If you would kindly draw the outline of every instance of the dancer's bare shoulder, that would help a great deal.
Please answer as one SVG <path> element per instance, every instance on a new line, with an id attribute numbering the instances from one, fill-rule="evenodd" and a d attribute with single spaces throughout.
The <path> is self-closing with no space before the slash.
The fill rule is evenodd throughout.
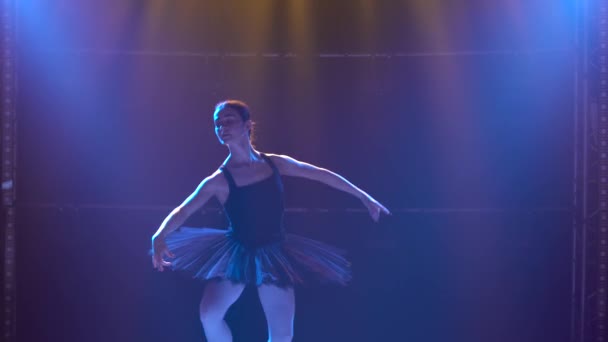
<path id="1" fill-rule="evenodd" d="M 290 168 L 292 168 L 294 163 L 298 161 L 286 155 L 275 154 L 269 153 L 265 153 L 272 161 L 276 166 L 278 169 L 280 174 L 283 175 L 288 175 Z"/>
<path id="2" fill-rule="evenodd" d="M 196 189 L 180 206 L 180 211 L 182 211 L 189 215 L 195 212 L 204 206 L 211 198 L 215 197 L 223 204 L 228 196 L 229 190 L 227 182 L 220 169 L 219 169 L 199 183 Z"/>
<path id="3" fill-rule="evenodd" d="M 319 168 L 311 164 L 297 160 L 289 156 L 285 155 L 275 154 L 271 154 L 267 153 L 266 155 L 270 158 L 277 167 L 281 175 L 292 176 L 305 177 L 309 178 L 314 171 L 319 170 Z"/>
<path id="4" fill-rule="evenodd" d="M 229 193 L 229 186 L 227 181 L 222 171 L 218 169 L 213 173 L 202 181 L 200 187 L 211 197 L 215 196 L 223 204 L 226 200 Z"/>

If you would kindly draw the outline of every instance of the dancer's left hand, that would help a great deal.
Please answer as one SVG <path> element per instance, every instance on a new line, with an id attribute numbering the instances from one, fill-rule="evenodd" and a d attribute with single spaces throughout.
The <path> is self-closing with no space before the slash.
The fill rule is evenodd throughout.
<path id="1" fill-rule="evenodd" d="M 390 211 L 385 207 L 373 198 L 370 196 L 363 196 L 362 200 L 364 204 L 367 208 L 371 217 L 374 221 L 374 222 L 378 222 L 381 213 L 388 214 L 386 215 L 391 215 Z"/>

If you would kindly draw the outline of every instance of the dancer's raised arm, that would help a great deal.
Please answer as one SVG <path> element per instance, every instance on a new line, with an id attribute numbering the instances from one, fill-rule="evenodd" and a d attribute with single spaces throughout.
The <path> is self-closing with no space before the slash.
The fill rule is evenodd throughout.
<path id="1" fill-rule="evenodd" d="M 297 160 L 291 157 L 284 155 L 270 155 L 282 175 L 300 177 L 318 181 L 334 188 L 350 194 L 360 199 L 368 209 L 374 221 L 378 221 L 379 217 L 381 213 L 390 214 L 389 210 L 364 191 L 356 186 L 340 175 L 330 170 Z"/>

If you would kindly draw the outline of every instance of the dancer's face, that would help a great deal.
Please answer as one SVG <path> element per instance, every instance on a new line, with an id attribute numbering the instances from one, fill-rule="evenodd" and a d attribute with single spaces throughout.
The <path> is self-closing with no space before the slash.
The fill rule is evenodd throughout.
<path id="1" fill-rule="evenodd" d="M 228 144 L 229 142 L 239 140 L 244 138 L 248 138 L 248 134 L 250 126 L 250 120 L 243 121 L 240 115 L 234 109 L 226 107 L 227 108 L 222 109 L 214 114 L 214 122 L 216 135 L 221 144 Z"/>

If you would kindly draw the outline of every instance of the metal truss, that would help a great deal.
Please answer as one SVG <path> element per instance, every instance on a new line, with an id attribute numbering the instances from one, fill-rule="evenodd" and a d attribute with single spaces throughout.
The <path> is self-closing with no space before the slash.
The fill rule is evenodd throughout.
<path id="1" fill-rule="evenodd" d="M 1 85 L 2 113 L 1 117 L 2 131 L 1 153 L 2 163 L 1 169 L 2 189 L 2 211 L 3 217 L 2 244 L 3 248 L 2 285 L 2 313 L 3 321 L 1 331 L 3 341 L 10 342 L 16 341 L 16 298 L 15 239 L 15 226 L 16 222 L 15 201 L 16 153 L 16 97 L 17 91 L 16 54 L 16 0 L 3 0 L 0 11 L 2 31 L 1 49 L 2 73 Z"/>
<path id="2" fill-rule="evenodd" d="M 606 303 L 607 285 L 606 276 L 608 245 L 608 98 L 608 35 L 608 7 L 605 0 L 586 0 L 579 3 L 577 30 L 575 39 L 577 54 L 576 70 L 574 74 L 576 106 L 575 111 L 575 156 L 574 207 L 576 212 L 573 224 L 573 256 L 571 342 L 606 342 Z"/>

